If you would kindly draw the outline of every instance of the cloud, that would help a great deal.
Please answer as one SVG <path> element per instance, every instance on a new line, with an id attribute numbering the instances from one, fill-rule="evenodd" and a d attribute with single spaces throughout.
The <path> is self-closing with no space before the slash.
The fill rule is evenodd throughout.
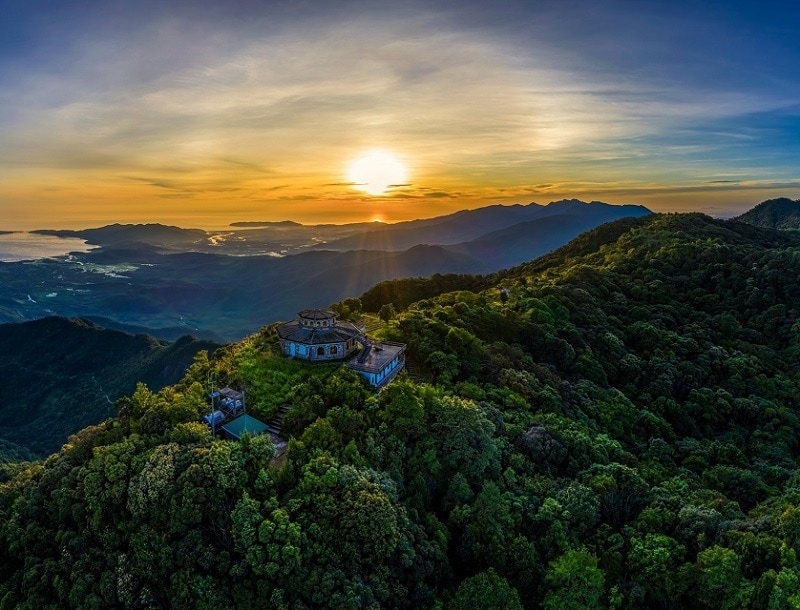
<path id="1" fill-rule="evenodd" d="M 285 201 L 312 201 L 318 199 L 318 197 L 313 195 L 292 195 L 290 196 L 282 196 L 277 199 Z"/>
<path id="2" fill-rule="evenodd" d="M 423 20 L 408 17 L 389 24 L 365 18 L 351 22 L 234 41 L 232 32 L 216 32 L 215 54 L 204 48 L 195 31 L 183 31 L 169 23 L 109 44 L 102 40 L 81 48 L 75 70 L 62 76 L 48 75 L 35 80 L 23 99 L 30 102 L 28 111 L 21 110 L 24 128 L 16 135 L 38 145 L 56 138 L 83 145 L 123 164 L 145 167 L 158 158 L 180 159 L 183 164 L 208 164 L 212 156 L 254 171 L 286 171 L 334 152 L 390 137 L 400 148 L 417 149 L 421 140 L 434 149 L 413 152 L 424 162 L 446 156 L 456 163 L 491 162 L 486 156 L 559 150 L 585 142 L 648 133 L 662 120 L 701 114 L 711 107 L 717 112 L 732 100 L 689 103 L 654 101 L 641 86 L 589 82 L 585 78 L 549 67 L 547 53 L 541 61 L 510 62 L 505 49 L 478 36 L 454 32 L 425 30 Z M 412 40 L 405 35 L 411 29 L 418 33 Z M 74 152 L 61 158 L 65 166 Z M 225 155 L 238 154 L 234 162 Z"/>
<path id="3" fill-rule="evenodd" d="M 344 190 L 347 162 L 376 145 L 393 151 L 409 166 L 412 184 L 394 185 L 389 200 L 459 199 L 477 202 L 529 197 L 532 193 L 575 194 L 690 194 L 708 189 L 760 189 L 758 177 L 771 184 L 793 185 L 800 130 L 785 127 L 797 113 L 800 85 L 780 76 L 782 41 L 736 46 L 723 10 L 716 22 L 650 3 L 578 3 L 568 12 L 561 3 L 512 1 L 498 5 L 441 1 L 429 8 L 381 2 L 379 6 L 351 1 L 306 12 L 294 4 L 236 2 L 232 9 L 208 6 L 193 12 L 187 2 L 153 7 L 152 13 L 114 7 L 69 21 L 71 28 L 52 26 L 60 53 L 5 55 L 0 62 L 0 171 L 14 176 L 14 200 L 35 200 L 39 189 L 66 186 L 136 199 L 146 186 L 206 200 L 208 206 L 239 200 L 260 203 L 263 195 L 279 190 L 287 201 L 376 202 Z M 776 60 L 759 71 L 765 52 Z M 0 189 L 0 198 L 10 199 L 9 190 Z M 731 177 L 707 182 L 707 176 Z"/>
<path id="4" fill-rule="evenodd" d="M 174 183 L 170 183 L 163 180 L 157 179 L 138 177 L 122 177 L 126 180 L 129 180 L 146 184 L 160 188 L 174 190 L 184 190 L 184 189 L 177 187 Z"/>

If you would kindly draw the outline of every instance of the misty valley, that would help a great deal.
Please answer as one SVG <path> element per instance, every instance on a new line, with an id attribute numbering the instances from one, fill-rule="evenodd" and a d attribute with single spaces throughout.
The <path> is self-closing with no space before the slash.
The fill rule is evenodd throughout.
<path id="1" fill-rule="evenodd" d="M 43 607 L 310 608 L 578 609 L 635 608 L 792 610 L 800 590 L 798 358 L 800 351 L 800 226 L 799 201 L 766 201 L 735 221 L 715 220 L 701 214 L 641 215 L 602 224 L 543 256 L 482 276 L 457 274 L 387 280 L 332 305 L 336 312 L 309 308 L 290 324 L 265 324 L 241 340 L 222 346 L 185 337 L 174 343 L 102 328 L 88 321 L 53 317 L 0 327 L 4 384 L 0 399 L 0 565 L 0 607 L 31 609 Z M 327 348 L 361 335 L 367 329 L 370 345 L 392 347 L 404 355 L 405 367 L 377 391 L 350 363 L 326 359 Z M 282 435 L 280 453 L 272 435 L 243 433 L 227 440 L 207 422 L 219 412 L 223 432 L 242 419 Z M 145 272 L 175 258 L 190 268 L 212 254 L 151 252 L 137 262 Z M 240 397 L 248 412 L 225 425 L 223 411 L 208 411 L 221 394 Z M 91 254 L 112 281 L 133 272 L 101 250 Z M 96 274 L 87 259 L 69 261 L 74 278 Z M 311 252 L 268 260 L 291 261 L 322 254 Z M 311 343 L 319 363 L 303 356 Z"/>
<path id="2" fill-rule="evenodd" d="M 53 315 L 88 318 L 108 327 L 151 334 L 171 341 L 184 334 L 223 341 L 239 339 L 268 323 L 288 319 L 305 306 L 324 306 L 361 293 L 380 281 L 440 273 L 479 274 L 494 272 L 548 252 L 598 224 L 621 217 L 648 214 L 647 208 L 570 200 L 543 205 L 491 206 L 440 217 L 376 227 L 376 223 L 305 226 L 290 222 L 265 223 L 255 229 L 250 222 L 229 232 L 210 232 L 159 225 L 116 225 L 80 231 L 37 231 L 42 234 L 84 239 L 97 248 L 67 256 L 0 264 L 0 322 L 18 322 Z"/>

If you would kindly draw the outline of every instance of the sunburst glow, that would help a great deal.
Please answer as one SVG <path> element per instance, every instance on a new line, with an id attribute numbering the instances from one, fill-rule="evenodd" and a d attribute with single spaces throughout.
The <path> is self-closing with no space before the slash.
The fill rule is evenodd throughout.
<path id="1" fill-rule="evenodd" d="M 376 196 L 386 194 L 391 186 L 405 183 L 407 176 L 407 167 L 390 153 L 379 151 L 372 151 L 356 159 L 351 165 L 348 172 L 348 179 L 352 184 L 354 188 Z"/>

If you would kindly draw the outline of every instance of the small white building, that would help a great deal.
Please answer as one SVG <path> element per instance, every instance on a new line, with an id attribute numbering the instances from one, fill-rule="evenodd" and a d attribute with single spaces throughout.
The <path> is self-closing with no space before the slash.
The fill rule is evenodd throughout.
<path id="1" fill-rule="evenodd" d="M 365 345 L 361 353 L 347 363 L 347 367 L 366 378 L 373 387 L 380 387 L 388 383 L 404 368 L 406 344 L 385 341 Z"/>

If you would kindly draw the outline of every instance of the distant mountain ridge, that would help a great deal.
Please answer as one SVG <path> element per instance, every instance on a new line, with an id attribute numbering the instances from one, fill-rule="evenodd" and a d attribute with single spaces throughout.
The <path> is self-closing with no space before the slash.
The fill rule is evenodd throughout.
<path id="1" fill-rule="evenodd" d="M 302 226 L 302 224 L 291 220 L 284 220 L 282 221 L 243 221 L 233 222 L 228 226 L 235 227 L 295 227 Z"/>
<path id="2" fill-rule="evenodd" d="M 3 608 L 332 608 L 355 607 L 460 610 L 478 608 L 706 608 L 794 609 L 798 593 L 800 381 L 797 304 L 800 300 L 800 234 L 709 218 L 701 214 L 659 214 L 608 222 L 541 258 L 484 278 L 457 276 L 395 281 L 402 290 L 416 292 L 375 336 L 405 343 L 407 371 L 376 395 L 360 378 L 342 366 L 313 364 L 283 356 L 274 328 L 267 328 L 197 364 L 179 385 L 156 395 L 139 389 L 121 403 L 120 416 L 75 434 L 65 448 L 41 465 L 9 464 L 0 476 L 19 475 L 0 487 L 0 588 Z M 199 422 L 208 409 L 206 379 L 248 388 L 248 414 L 266 422 L 280 413 L 281 435 L 291 440 L 279 460 L 268 436 L 224 441 Z M 438 246 L 419 246 L 407 251 L 421 258 Z M 0 441 L 0 452 L 17 450 Z"/>
<path id="3" fill-rule="evenodd" d="M 741 222 L 764 228 L 781 229 L 800 229 L 800 200 L 794 200 L 784 197 L 764 201 L 741 215 L 732 219 Z"/>
<path id="4" fill-rule="evenodd" d="M 174 226 L 156 223 L 138 224 L 116 224 L 81 230 L 56 230 L 44 229 L 32 231 L 32 233 L 62 237 L 74 237 L 83 239 L 93 244 L 102 246 L 113 245 L 118 247 L 125 244 L 135 244 L 139 243 L 163 247 L 185 246 L 202 242 L 207 238 L 207 232 L 200 229 L 186 229 Z"/>
<path id="5" fill-rule="evenodd" d="M 640 206 L 609 206 L 595 202 L 588 204 L 577 203 L 590 208 L 565 205 L 559 206 L 563 213 L 545 216 L 531 221 L 518 223 L 509 227 L 488 233 L 473 241 L 445 248 L 449 250 L 471 256 L 481 261 L 495 271 L 517 265 L 532 260 L 564 245 L 582 233 L 593 229 L 602 224 L 623 218 L 634 218 L 650 215 L 650 211 Z"/>
<path id="6" fill-rule="evenodd" d="M 237 340 L 272 322 L 289 319 L 312 302 L 323 306 L 361 293 L 380 282 L 405 277 L 425 277 L 437 274 L 482 274 L 495 272 L 541 256 L 600 224 L 622 217 L 647 216 L 651 211 L 636 205 L 619 206 L 571 199 L 543 205 L 499 205 L 374 228 L 374 223 L 310 227 L 294 224 L 213 234 L 199 230 L 152 224 L 114 225 L 81 231 L 42 231 L 38 233 L 81 238 L 102 246 L 87 253 L 76 253 L 62 260 L 44 260 L 35 265 L 17 264 L 0 265 L 0 322 L 16 322 L 51 315 L 95 318 L 103 325 L 123 330 L 146 331 L 166 339 L 175 339 L 182 330 L 211 340 Z"/>
<path id="7" fill-rule="evenodd" d="M 347 223 L 343 225 L 322 224 L 306 225 L 289 220 L 277 221 L 242 221 L 230 223 L 232 230 L 228 233 L 184 228 L 156 223 L 138 224 L 115 224 L 79 230 L 38 229 L 31 233 L 61 237 L 79 238 L 107 249 L 134 249 L 149 247 L 175 251 L 189 250 L 241 255 L 259 255 L 269 250 L 292 254 L 306 249 L 402 251 L 418 245 L 459 245 L 518 224 L 554 216 L 571 216 L 589 221 L 592 226 L 622 217 L 646 215 L 651 211 L 640 205 L 615 205 L 594 201 L 588 203 L 575 199 L 566 199 L 542 205 L 536 203 L 505 205 L 497 204 L 435 217 L 418 219 L 390 224 L 367 222 Z M 262 250 L 244 245 L 262 243 Z"/>
<path id="8" fill-rule="evenodd" d="M 552 202 L 546 205 L 532 203 L 525 205 L 494 205 L 472 210 L 465 210 L 441 217 L 397 223 L 356 235 L 316 245 L 316 249 L 351 250 L 363 249 L 391 251 L 404 250 L 419 244 L 451 246 L 456 245 L 462 246 L 467 242 L 489 238 L 491 234 L 521 223 L 529 223 L 555 216 L 576 218 L 587 229 L 621 217 L 646 215 L 652 212 L 642 205 L 613 205 L 597 201 L 588 203 L 575 199 Z M 559 246 L 575 236 L 570 233 L 571 237 L 567 237 Z"/>
<path id="9" fill-rule="evenodd" d="M 103 328 L 87 320 L 49 317 L 33 321 L 15 324 L 0 324 L 0 372 L 4 381 L 0 386 L 0 440 L 42 457 L 59 449 L 69 435 L 87 426 L 96 424 L 116 414 L 113 401 L 132 392 L 137 382 L 142 380 L 152 391 L 180 381 L 199 350 L 215 351 L 219 344 L 186 336 L 171 344 L 146 335 L 136 335 Z"/>

